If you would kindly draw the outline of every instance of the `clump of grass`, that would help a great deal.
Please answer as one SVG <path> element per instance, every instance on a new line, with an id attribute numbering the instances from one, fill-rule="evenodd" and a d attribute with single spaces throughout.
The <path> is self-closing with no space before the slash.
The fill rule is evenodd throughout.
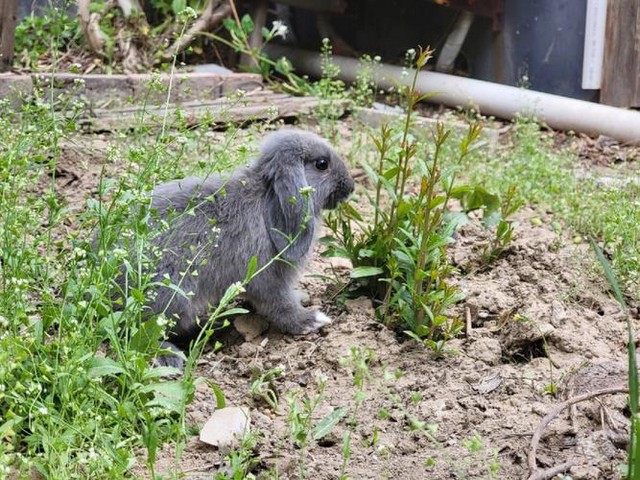
<path id="1" fill-rule="evenodd" d="M 552 137 L 544 133 L 536 122 L 530 119 L 520 118 L 514 124 L 510 143 L 492 157 L 473 157 L 465 164 L 468 180 L 485 185 L 490 190 L 506 195 L 511 185 L 517 186 L 516 200 L 548 209 L 561 219 L 565 220 L 577 234 L 598 238 L 604 245 L 604 249 L 611 258 L 614 271 L 620 280 L 625 293 L 637 298 L 640 284 L 640 235 L 637 227 L 640 223 L 640 210 L 638 202 L 640 195 L 640 186 L 632 182 L 616 187 L 599 186 L 594 179 L 579 179 L 576 175 L 576 157 L 569 149 L 558 148 L 552 144 Z"/>
<path id="2" fill-rule="evenodd" d="M 595 241 L 591 238 L 590 243 L 598 261 L 604 272 L 606 278 L 616 298 L 626 316 L 627 326 L 628 375 L 629 395 L 629 409 L 631 413 L 630 438 L 628 450 L 628 456 L 626 478 L 630 480 L 634 480 L 640 477 L 640 424 L 639 407 L 640 391 L 638 375 L 636 347 L 633 330 L 633 324 L 619 284 L 615 275 L 609 263 L 605 257 L 601 249 Z"/>
<path id="3" fill-rule="evenodd" d="M 66 204 L 56 182 L 62 139 L 66 141 L 76 132 L 78 106 L 64 95 L 46 101 L 44 92 L 39 92 L 22 104 L 20 111 L 3 102 L 0 117 L 0 293 L 0 467 L 2 474 L 29 476 L 37 473 L 47 478 L 125 478 L 138 461 L 141 449 L 146 450 L 146 465 L 153 478 L 158 448 L 167 441 L 177 442 L 179 451 L 186 440 L 185 409 L 192 399 L 199 379 L 194 375 L 194 366 L 213 330 L 206 327 L 193 346 L 183 377 L 174 380 L 175 368 L 152 368 L 152 360 L 161 353 L 159 341 L 165 337 L 169 324 L 162 315 L 149 315 L 145 306 L 154 289 L 151 275 L 153 259 L 147 253 L 153 237 L 149 191 L 159 181 L 184 176 L 181 167 L 192 149 L 200 149 L 206 135 L 177 125 L 175 131 L 164 130 L 149 142 L 152 132 L 139 128 L 121 138 L 114 136 L 107 161 L 119 163 L 118 178 L 110 179 L 104 171 L 97 190 L 83 208 Z M 229 314 L 233 299 L 242 289 L 243 283 L 231 286 L 224 300 L 212 314 L 213 321 Z M 247 151 L 228 149 L 216 156 L 227 165 L 244 161 Z M 261 271 L 252 262 L 245 283 Z M 121 290 L 115 279 L 125 274 L 128 288 Z M 233 132 L 229 132 L 221 148 L 233 141 Z M 189 168 L 217 169 L 214 163 Z"/>

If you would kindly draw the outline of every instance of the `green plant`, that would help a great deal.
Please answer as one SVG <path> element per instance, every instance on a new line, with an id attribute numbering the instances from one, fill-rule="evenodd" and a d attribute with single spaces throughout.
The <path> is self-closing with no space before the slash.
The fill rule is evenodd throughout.
<path id="1" fill-rule="evenodd" d="M 466 471 L 474 464 L 478 464 L 486 467 L 486 478 L 492 480 L 497 478 L 501 468 L 501 465 L 498 459 L 498 451 L 489 452 L 488 456 L 485 455 L 486 448 L 480 435 L 476 431 L 472 436 L 464 439 L 461 444 L 468 452 L 467 456 L 463 457 L 461 462 L 454 471 L 455 478 L 468 478 Z"/>
<path id="2" fill-rule="evenodd" d="M 481 186 L 472 187 L 464 186 L 452 188 L 451 196 L 459 200 L 463 209 L 464 215 L 460 214 L 460 224 L 468 221 L 468 213 L 479 210 L 482 212 L 482 225 L 487 229 L 494 229 L 494 234 L 488 245 L 483 246 L 480 260 L 484 264 L 488 264 L 497 259 L 509 246 L 513 237 L 513 234 L 519 223 L 509 218 L 519 210 L 525 203 L 517 197 L 517 189 L 516 185 L 509 185 L 502 199 L 498 194 L 491 193 Z"/>
<path id="3" fill-rule="evenodd" d="M 230 452 L 225 457 L 228 466 L 227 471 L 216 473 L 215 480 L 250 480 L 255 478 L 251 471 L 259 461 L 254 452 L 258 442 L 258 436 L 254 433 L 249 433 L 243 437 L 242 441 L 240 446 Z"/>
<path id="4" fill-rule="evenodd" d="M 348 429 L 344 432 L 343 437 L 342 455 L 343 459 L 339 479 L 348 479 L 347 469 L 351 455 L 351 438 L 354 429 L 357 425 L 357 417 L 361 407 L 366 397 L 365 392 L 365 383 L 370 378 L 369 365 L 375 357 L 374 351 L 369 348 L 350 347 L 349 356 L 338 359 L 340 364 L 350 369 L 353 377 L 353 383 L 356 388 L 354 396 L 354 406 L 351 411 L 351 415 L 348 424 Z"/>
<path id="5" fill-rule="evenodd" d="M 630 422 L 630 437 L 628 451 L 628 458 L 626 472 L 626 478 L 629 480 L 637 480 L 640 476 L 640 424 L 639 407 L 640 391 L 638 375 L 636 347 L 633 330 L 634 328 L 627 306 L 619 284 L 613 271 L 602 250 L 592 238 L 590 244 L 595 253 L 597 259 L 603 270 L 608 283 L 613 291 L 615 297 L 626 315 L 627 327 L 628 376 L 629 392 L 629 407 L 631 415 Z"/>
<path id="6" fill-rule="evenodd" d="M 289 410 L 287 420 L 291 434 L 291 437 L 296 447 L 300 449 L 300 460 L 299 464 L 301 477 L 304 477 L 303 457 L 307 446 L 310 440 L 310 435 L 312 415 L 321 400 L 324 389 L 326 385 L 323 381 L 319 383 L 320 389 L 319 394 L 310 399 L 307 395 L 300 400 L 300 392 L 291 393 L 287 398 Z"/>
<path id="7" fill-rule="evenodd" d="M 201 158 L 215 157 L 223 167 L 247 161 L 247 148 L 229 148 L 238 132 L 229 131 L 212 152 L 208 128 L 193 129 L 179 123 L 170 126 L 166 115 L 160 132 L 150 132 L 144 127 L 136 127 L 125 135 L 113 134 L 97 190 L 83 205 L 68 204 L 58 178 L 62 147 L 76 142 L 78 106 L 72 95 L 56 95 L 38 90 L 17 109 L 6 101 L 0 102 L 0 359 L 0 471 L 17 476 L 41 475 L 46 478 L 126 478 L 143 450 L 149 474 L 154 478 L 157 452 L 166 441 L 175 442 L 177 455 L 183 450 L 188 430 L 184 415 L 198 384 L 205 381 L 195 375 L 194 367 L 214 329 L 233 310 L 233 300 L 247 282 L 261 271 L 252 260 L 243 283 L 231 285 L 219 307 L 211 312 L 211 321 L 192 346 L 182 378 L 171 378 L 178 372 L 171 368 L 152 368 L 154 358 L 165 353 L 159 343 L 166 335 L 170 319 L 146 312 L 146 299 L 153 294 L 154 282 L 150 274 L 154 260 L 148 249 L 155 233 L 149 226 L 156 220 L 148 201 L 151 186 L 166 179 L 180 177 L 194 150 L 206 149 Z M 218 163 L 192 164 L 188 168 L 214 170 Z M 215 385 L 210 386 L 219 404 L 223 395 Z M 126 278 L 127 288 L 114 280 L 120 276 Z M 180 295 L 180 285 L 169 285 Z"/>
<path id="8" fill-rule="evenodd" d="M 376 92 L 375 71 L 379 65 L 381 58 L 377 56 L 372 57 L 365 54 L 359 59 L 360 67 L 356 75 L 355 81 L 351 87 L 348 97 L 352 100 L 355 105 L 369 107 L 373 102 L 375 98 Z"/>
<path id="9" fill-rule="evenodd" d="M 254 381 L 252 383 L 250 389 L 250 394 L 253 398 L 262 400 L 266 402 L 275 413 L 278 409 L 278 398 L 277 391 L 273 383 L 274 380 L 280 377 L 284 374 L 284 366 L 280 365 L 258 374 Z"/>
<path id="10" fill-rule="evenodd" d="M 354 266 L 350 276 L 354 284 L 378 302 L 377 315 L 387 324 L 405 330 L 408 335 L 428 345 L 436 352 L 443 352 L 446 341 L 462 329 L 459 319 L 449 319 L 447 314 L 450 307 L 461 299 L 461 292 L 446 281 L 453 268 L 447 260 L 446 248 L 457 225 L 458 218 L 449 214 L 449 204 L 454 188 L 456 169 L 450 169 L 443 173 L 441 154 L 450 134 L 440 123 L 433 134 L 433 148 L 430 152 L 411 132 L 412 114 L 416 103 L 428 97 L 416 92 L 415 85 L 418 73 L 431 57 L 432 51 L 425 48 L 416 58 L 413 83 L 404 90 L 407 106 L 406 116 L 399 131 L 389 126 L 383 126 L 378 137 L 372 139 L 377 150 L 378 162 L 375 168 L 363 165 L 375 188 L 373 196 L 365 193 L 373 211 L 373 221 L 369 222 L 352 206 L 344 205 L 336 215 L 329 217 L 327 222 L 333 237 L 325 240 L 330 246 L 327 255 L 342 256 L 351 260 Z M 458 162 L 468 155 L 481 130 L 480 124 L 472 124 L 460 144 Z"/>
<path id="11" fill-rule="evenodd" d="M 323 400 L 327 385 L 327 379 L 325 375 L 318 372 L 315 376 L 315 391 L 311 394 L 307 393 L 303 394 L 299 390 L 290 392 L 287 396 L 287 402 L 288 410 L 286 420 L 291 441 L 299 451 L 298 458 L 298 465 L 299 479 L 306 478 L 305 458 L 307 451 L 313 443 L 319 441 L 332 431 L 347 413 L 346 408 L 337 408 L 333 410 L 320 420 L 315 421 L 313 417 L 317 408 Z"/>
<path id="12" fill-rule="evenodd" d="M 469 157 L 465 163 L 465 181 L 483 185 L 490 191 L 500 193 L 504 198 L 513 184 L 517 187 L 516 197 L 527 204 L 552 212 L 558 220 L 565 222 L 570 233 L 578 242 L 584 237 L 594 237 L 604 245 L 606 254 L 610 257 L 613 270 L 625 294 L 637 299 L 640 291 L 640 237 L 637 226 L 640 222 L 640 211 L 637 200 L 640 196 L 640 185 L 630 181 L 614 187 L 599 184 L 595 175 L 580 176 L 576 155 L 570 146 L 553 144 L 553 134 L 548 133 L 533 119 L 520 117 L 514 123 L 509 142 L 490 156 L 478 154 Z M 632 166 L 628 166 L 629 171 L 622 170 L 622 174 L 637 176 Z"/>
<path id="13" fill-rule="evenodd" d="M 22 67 L 35 70 L 39 70 L 38 60 L 46 55 L 53 57 L 61 54 L 60 52 L 68 50 L 72 47 L 81 44 L 82 34 L 78 18 L 70 13 L 68 4 L 57 7 L 46 7 L 36 15 L 33 14 L 24 18 L 16 27 L 15 36 L 15 63 Z"/>

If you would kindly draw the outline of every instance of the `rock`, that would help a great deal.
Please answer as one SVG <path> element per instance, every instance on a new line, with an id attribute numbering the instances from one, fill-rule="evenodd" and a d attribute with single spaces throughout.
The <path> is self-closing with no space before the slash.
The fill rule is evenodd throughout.
<path id="1" fill-rule="evenodd" d="M 499 372 L 495 372 L 485 377 L 479 382 L 470 386 L 478 393 L 485 395 L 493 391 L 499 387 L 502 383 L 502 378 Z"/>
<path id="2" fill-rule="evenodd" d="M 500 363 L 502 358 L 502 348 L 499 340 L 493 338 L 483 337 L 484 338 L 479 338 L 467 347 L 467 355 L 471 358 L 482 361 L 490 365 L 496 365 Z"/>
<path id="3" fill-rule="evenodd" d="M 268 330 L 269 324 L 263 317 L 253 314 L 245 314 L 233 320 L 234 328 L 241 334 L 245 341 L 249 342 L 259 337 Z"/>
<path id="4" fill-rule="evenodd" d="M 345 305 L 349 312 L 354 313 L 362 313 L 367 315 L 374 316 L 375 312 L 370 298 L 364 296 L 354 299 L 346 300 Z"/>
<path id="5" fill-rule="evenodd" d="M 226 407 L 215 411 L 205 424 L 200 433 L 200 441 L 217 447 L 222 449 L 226 449 L 237 443 L 249 432 L 250 426 L 250 419 L 248 409 L 241 407 Z"/>
<path id="6" fill-rule="evenodd" d="M 253 357 L 257 354 L 260 349 L 260 346 L 249 342 L 245 342 L 237 347 L 237 354 L 239 358 L 246 358 Z"/>
<path id="7" fill-rule="evenodd" d="M 548 344 L 552 343 L 554 339 L 555 329 L 550 323 L 542 322 L 538 322 L 527 318 L 508 320 L 502 330 L 501 341 L 504 354 L 518 361 L 527 361 L 535 357 L 547 356 L 544 352 Z"/>

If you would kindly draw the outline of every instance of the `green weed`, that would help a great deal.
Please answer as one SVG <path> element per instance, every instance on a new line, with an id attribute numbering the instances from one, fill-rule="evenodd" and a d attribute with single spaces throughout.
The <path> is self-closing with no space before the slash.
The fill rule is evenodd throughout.
<path id="1" fill-rule="evenodd" d="M 415 92 L 416 75 L 432 55 L 432 51 L 426 48 L 416 57 L 413 84 L 404 91 L 407 106 L 406 115 L 400 128 L 384 125 L 372 139 L 377 151 L 377 164 L 373 167 L 364 162 L 363 167 L 374 185 L 375 193 L 364 192 L 373 210 L 373 219 L 365 218 L 351 204 L 344 205 L 336 215 L 329 216 L 327 222 L 333 237 L 324 240 L 330 245 L 327 255 L 343 256 L 353 263 L 351 278 L 353 287 L 376 299 L 378 317 L 390 326 L 404 330 L 409 335 L 440 353 L 444 351 L 447 340 L 458 333 L 463 325 L 458 319 L 448 317 L 449 309 L 462 298 L 461 292 L 446 281 L 453 269 L 447 258 L 446 247 L 453 242 L 452 235 L 465 213 L 453 214 L 450 210 L 449 201 L 455 197 L 467 200 L 467 211 L 483 208 L 492 216 L 496 210 L 500 219 L 500 200 L 483 189 L 464 186 L 455 186 L 457 167 L 470 152 L 481 131 L 480 124 L 474 123 L 460 142 L 453 167 L 444 168 L 442 156 L 451 133 L 440 123 L 433 133 L 432 143 L 428 146 L 412 133 L 412 115 L 416 103 L 428 97 Z M 493 247 L 496 255 L 510 240 L 514 225 L 505 220 L 507 226 L 501 230 L 498 243 Z"/>
<path id="2" fill-rule="evenodd" d="M 18 66 L 37 71 L 40 70 L 39 60 L 47 55 L 55 56 L 83 44 L 83 38 L 78 18 L 70 13 L 66 4 L 58 7 L 47 7 L 37 14 L 33 14 L 24 18 L 21 22 L 16 25 L 15 38 L 15 52 L 14 63 Z M 49 62 L 53 59 L 49 58 Z"/>
<path id="3" fill-rule="evenodd" d="M 626 469 L 626 478 L 630 480 L 635 480 L 640 478 L 640 427 L 639 404 L 640 394 L 636 348 L 633 331 L 634 327 L 618 281 L 609 263 L 605 257 L 602 250 L 595 241 L 591 240 L 591 246 L 594 251 L 598 261 L 602 268 L 606 278 L 617 300 L 626 316 L 628 334 L 627 339 L 628 363 L 629 407 L 631 415 L 630 424 L 630 438 L 628 450 L 628 459 Z"/>
<path id="4" fill-rule="evenodd" d="M 640 283 L 640 239 L 638 226 L 640 222 L 640 185 L 630 182 L 618 188 L 598 185 L 594 178 L 577 179 L 576 155 L 567 149 L 554 146 L 551 137 L 543 133 L 539 125 L 532 120 L 521 118 L 514 123 L 510 143 L 492 157 L 472 157 L 465 163 L 467 178 L 503 195 L 508 195 L 508 189 L 516 185 L 515 199 L 547 209 L 554 213 L 558 219 L 565 220 L 574 232 L 588 237 L 593 236 L 603 243 L 605 252 L 611 257 L 613 269 L 620 280 L 625 294 L 637 297 Z"/>

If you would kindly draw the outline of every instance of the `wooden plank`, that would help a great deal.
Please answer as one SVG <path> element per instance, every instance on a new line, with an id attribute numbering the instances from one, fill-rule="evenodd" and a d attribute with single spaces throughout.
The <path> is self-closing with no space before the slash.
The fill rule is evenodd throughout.
<path id="1" fill-rule="evenodd" d="M 636 0 L 612 0 L 608 1 L 605 47 L 602 85 L 600 97 L 601 103 L 621 107 L 640 107 L 640 3 Z"/>
<path id="2" fill-rule="evenodd" d="M 168 101 L 174 105 L 196 101 L 207 101 L 226 96 L 239 90 L 248 91 L 259 90 L 263 88 L 261 75 L 245 73 L 223 75 L 212 73 L 192 73 L 177 73 L 172 76 L 168 74 L 143 74 L 115 75 L 97 74 L 81 75 L 65 73 L 47 74 L 33 74 L 34 85 L 41 87 L 55 98 L 60 94 L 65 92 L 81 99 L 91 109 L 127 107 L 132 104 L 144 102 L 148 105 L 162 105 Z M 167 98 L 168 87 L 171 86 L 171 96 Z"/>
<path id="3" fill-rule="evenodd" d="M 245 95 L 239 98 L 233 96 L 219 99 L 209 102 L 195 102 L 183 103 L 179 107 L 171 104 L 166 112 L 164 107 L 131 107 L 119 109 L 100 109 L 91 111 L 91 117 L 80 118 L 80 124 L 83 129 L 91 131 L 112 131 L 124 129 L 130 129 L 142 126 L 149 127 L 160 127 L 165 121 L 167 126 L 178 125 L 192 126 L 207 122 L 214 124 L 238 123 L 281 118 L 288 118 L 310 114 L 318 104 L 318 100 L 311 97 L 292 97 L 288 95 L 275 93 L 263 90 Z"/>

